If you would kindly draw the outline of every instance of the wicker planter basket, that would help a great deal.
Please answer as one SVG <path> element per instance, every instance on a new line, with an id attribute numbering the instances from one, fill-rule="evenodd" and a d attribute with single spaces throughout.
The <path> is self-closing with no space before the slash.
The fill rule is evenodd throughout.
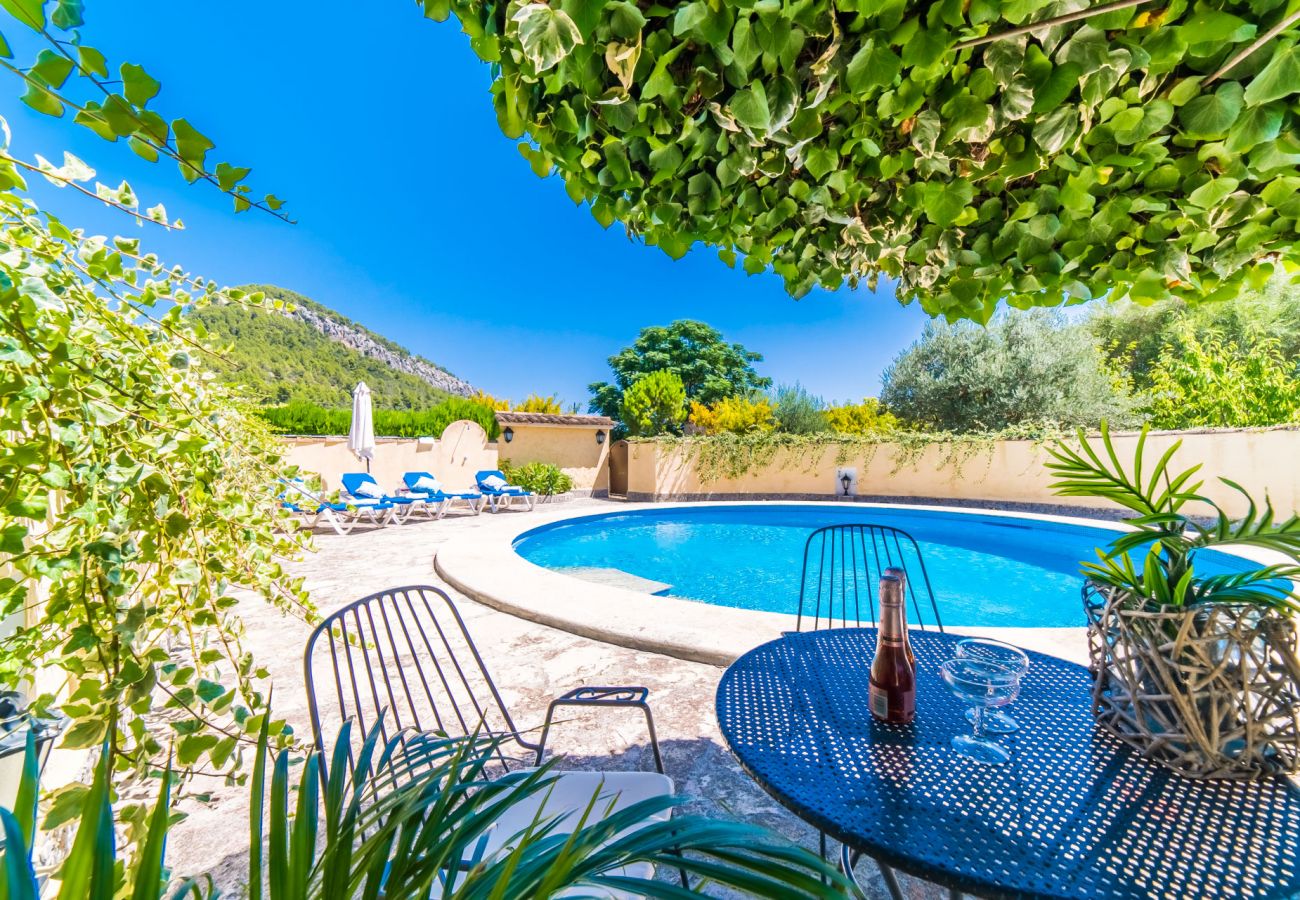
<path id="1" fill-rule="evenodd" d="M 1088 616 L 1094 711 L 1100 725 L 1152 759 L 1189 778 L 1246 779 L 1300 772 L 1300 663 L 1297 659 L 1296 621 L 1273 611 L 1252 605 L 1214 604 L 1187 610 L 1167 607 L 1157 613 L 1136 608 L 1129 594 L 1089 582 L 1084 589 L 1084 604 Z"/>

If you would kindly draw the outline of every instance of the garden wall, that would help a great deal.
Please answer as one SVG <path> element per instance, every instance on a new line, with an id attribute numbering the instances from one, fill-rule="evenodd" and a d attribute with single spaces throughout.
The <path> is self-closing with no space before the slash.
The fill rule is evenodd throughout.
<path id="1" fill-rule="evenodd" d="M 478 423 L 459 421 L 447 426 L 440 439 L 426 438 L 378 438 L 370 471 L 385 490 L 393 491 L 403 487 L 402 475 L 408 471 L 425 471 L 433 474 L 450 488 L 458 490 L 474 487 L 476 471 L 498 468 L 497 444 L 488 440 L 486 432 Z M 347 447 L 347 437 L 285 437 L 287 461 L 306 472 L 319 474 L 327 491 L 340 488 L 343 473 L 366 471 L 365 463 L 357 459 Z"/>
<path id="2" fill-rule="evenodd" d="M 440 438 L 378 438 L 370 470 L 382 487 L 391 491 L 403 487 L 402 475 L 408 471 L 428 471 L 454 490 L 473 488 L 477 471 L 499 468 L 500 459 L 508 459 L 517 466 L 536 461 L 557 465 L 574 480 L 574 491 L 580 494 L 603 493 L 608 488 L 607 443 L 596 442 L 597 426 L 511 424 L 512 441 L 489 441 L 483 428 L 475 422 L 457 421 L 447 427 Z M 320 475 L 329 491 L 340 487 L 343 473 L 365 471 L 365 465 L 348 450 L 346 436 L 285 436 L 288 462 L 304 471 Z"/>
<path id="3" fill-rule="evenodd" d="M 923 448 L 886 444 L 850 446 L 845 459 L 836 445 L 812 445 L 796 450 L 782 450 L 736 477 L 721 477 L 717 465 L 690 442 L 630 443 L 628 498 L 634 500 L 749 499 L 829 499 L 843 492 L 836 470 L 847 467 L 855 472 L 859 497 L 1089 507 L 1105 507 L 1101 502 L 1057 497 L 1050 491 L 1051 475 L 1043 466 L 1048 457 L 1043 445 L 1030 441 L 973 442 L 969 444 L 934 444 Z M 1181 438 L 1183 446 L 1174 459 L 1175 470 L 1202 463 L 1203 492 L 1237 516 L 1247 509 L 1238 495 L 1216 480 L 1221 475 L 1235 480 L 1262 501 L 1266 490 L 1281 518 L 1300 511 L 1300 428 L 1281 427 L 1270 429 L 1192 432 L 1153 432 L 1147 440 L 1147 466 L 1153 465 L 1170 445 Z M 1120 459 L 1131 467 L 1136 434 L 1113 435 Z"/>

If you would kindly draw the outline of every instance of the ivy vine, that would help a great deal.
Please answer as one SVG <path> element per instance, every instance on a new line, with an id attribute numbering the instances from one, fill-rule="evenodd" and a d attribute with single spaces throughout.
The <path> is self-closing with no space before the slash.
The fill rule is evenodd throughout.
<path id="1" fill-rule="evenodd" d="M 734 480 L 763 470 L 814 472 L 824 465 L 830 451 L 837 466 L 858 462 L 869 468 L 883 446 L 891 455 L 890 475 L 918 466 L 924 456 L 935 447 L 940 450 L 935 467 L 937 471 L 951 471 L 953 479 L 964 477 L 968 463 L 981 457 L 991 464 L 993 450 L 1000 441 L 1027 440 L 1039 445 L 1064 439 L 1067 433 L 1052 425 L 1033 424 L 1012 427 L 999 432 L 960 434 L 945 432 L 894 431 L 873 435 L 812 434 L 808 435 L 777 432 L 632 438 L 631 442 L 652 444 L 681 455 L 682 460 L 691 466 L 701 484 L 708 485 L 723 480 Z"/>
<path id="2" fill-rule="evenodd" d="M 418 0 L 428 17 L 456 15 L 478 56 L 493 64 L 492 96 L 500 125 L 540 177 L 558 171 L 573 202 L 586 202 L 603 226 L 615 221 L 676 259 L 697 242 L 716 247 L 725 263 L 779 274 L 792 294 L 889 277 L 903 302 L 918 300 L 930 314 L 986 321 L 1001 298 L 1018 308 L 1097 298 L 1219 300 L 1267 277 L 1276 259 L 1300 260 L 1300 45 L 1300 10 L 1289 0 L 1125 0 L 1090 7 L 1084 0 L 942 0 L 926 4 L 848 0 Z"/>

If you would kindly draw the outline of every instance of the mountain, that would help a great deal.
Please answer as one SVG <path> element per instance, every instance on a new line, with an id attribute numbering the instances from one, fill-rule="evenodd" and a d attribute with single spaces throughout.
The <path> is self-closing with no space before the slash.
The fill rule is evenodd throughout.
<path id="1" fill-rule="evenodd" d="M 233 345 L 221 360 L 210 359 L 208 363 L 231 382 L 246 388 L 258 402 L 270 405 L 302 402 L 337 408 L 350 406 L 352 390 L 358 381 L 365 381 L 371 390 L 377 409 L 421 409 L 438 403 L 450 394 L 466 396 L 474 392 L 473 386 L 431 362 L 298 293 L 270 285 L 244 285 L 241 291 L 260 291 L 293 307 L 290 311 L 251 309 L 235 305 L 213 305 L 189 313 L 222 343 Z"/>

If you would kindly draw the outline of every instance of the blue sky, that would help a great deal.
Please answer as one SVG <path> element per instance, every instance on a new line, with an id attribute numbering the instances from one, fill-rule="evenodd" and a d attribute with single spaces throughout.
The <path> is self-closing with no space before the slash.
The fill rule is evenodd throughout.
<path id="1" fill-rule="evenodd" d="M 832 400 L 876 394 L 882 367 L 920 334 L 926 320 L 919 307 L 901 308 L 888 291 L 815 292 L 795 302 L 772 274 L 750 277 L 721 263 L 712 250 L 697 248 L 680 262 L 628 239 L 618 223 L 606 230 L 567 198 L 559 178 L 538 179 L 496 124 L 488 92 L 489 77 L 455 24 L 424 21 L 413 2 L 287 4 L 229 0 L 221 4 L 146 0 L 98 0 L 87 4 L 86 42 L 107 52 L 111 63 L 139 62 L 164 85 L 153 105 L 167 117 L 186 116 L 218 144 L 211 158 L 253 167 L 252 188 L 284 197 L 298 225 L 287 225 L 256 211 L 236 215 L 215 187 L 185 185 L 172 164 L 145 164 L 123 145 L 110 145 L 79 127 L 34 113 L 17 101 L 18 83 L 5 80 L 0 109 L 13 130 L 13 153 L 28 160 L 37 152 L 57 161 L 67 148 L 95 167 L 105 183 L 129 180 L 146 206 L 160 201 L 188 227 L 175 235 L 137 226 L 68 191 L 33 183 L 37 199 L 69 222 L 99 233 L 139 233 L 164 259 L 222 283 L 270 282 L 302 293 L 419 352 L 492 393 L 519 398 L 533 390 L 586 404 L 586 383 L 607 376 L 606 358 L 631 341 L 641 327 L 684 317 L 702 319 L 767 357 L 759 369 L 779 383 L 797 381 Z M 12 41 L 18 29 L 0 16 Z"/>

